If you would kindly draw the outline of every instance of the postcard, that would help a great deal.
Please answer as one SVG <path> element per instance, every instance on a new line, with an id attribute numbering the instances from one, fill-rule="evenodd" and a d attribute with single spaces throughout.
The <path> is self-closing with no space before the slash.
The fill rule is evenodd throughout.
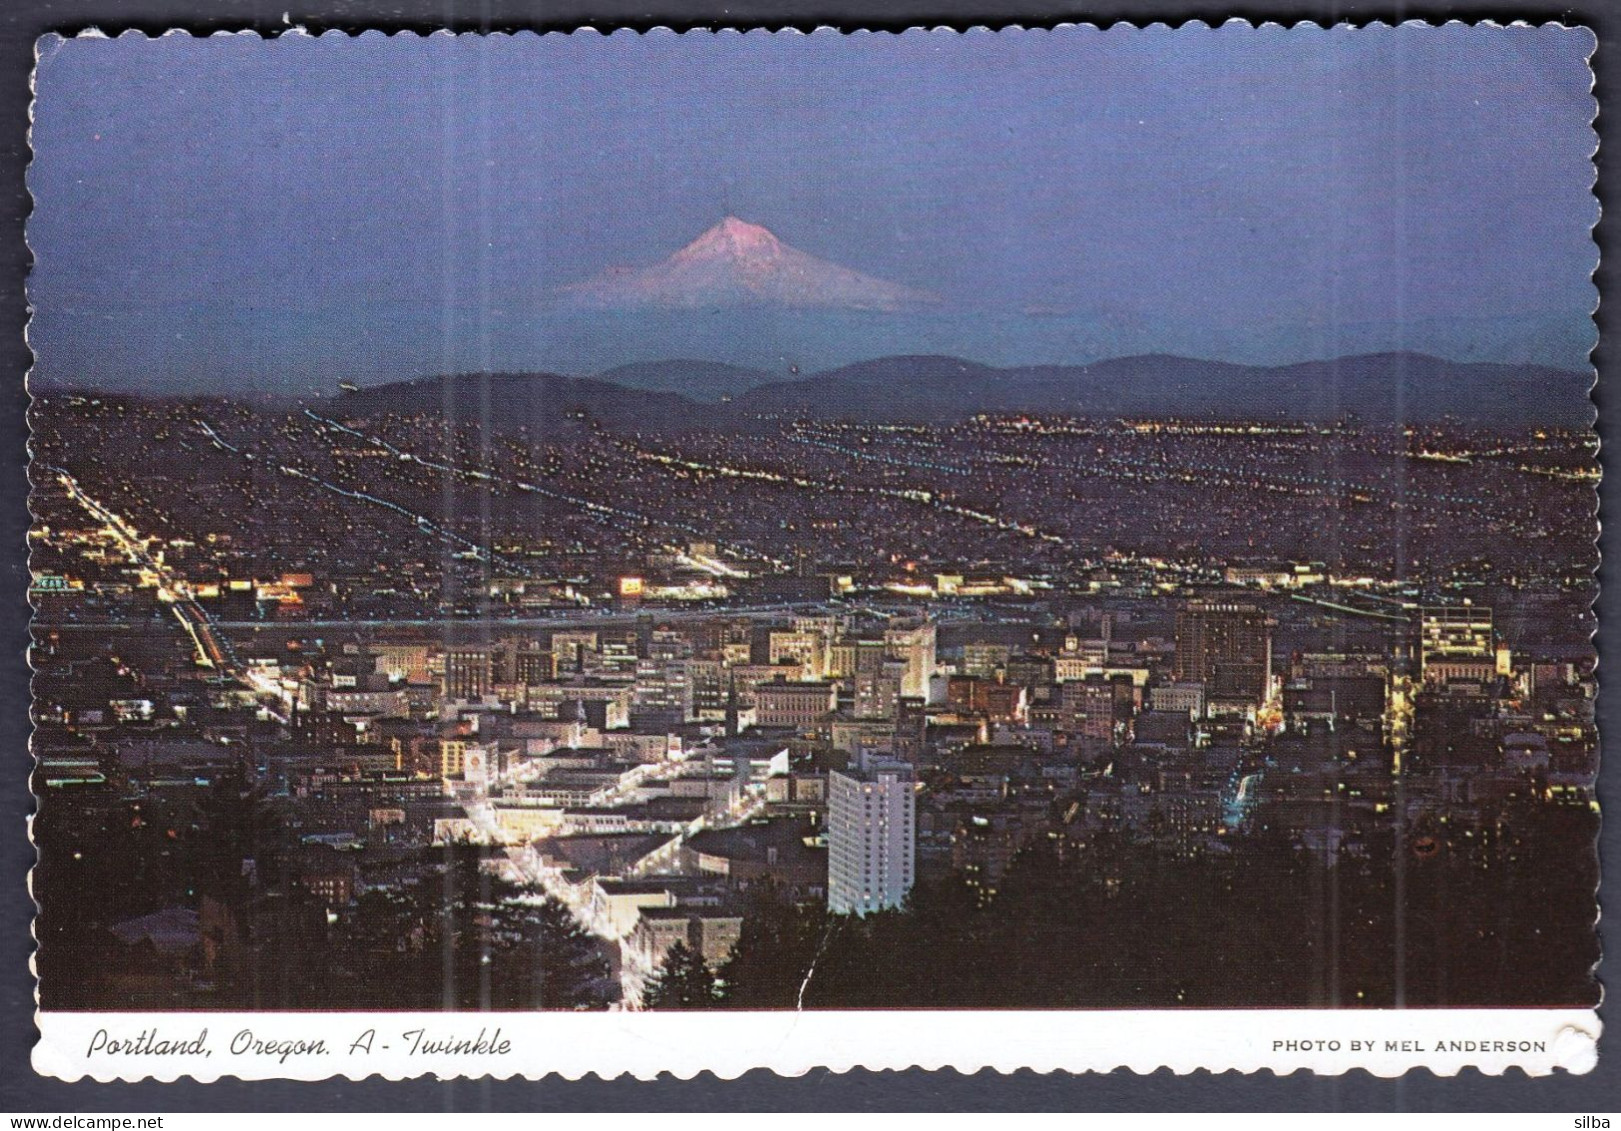
<path id="1" fill-rule="evenodd" d="M 1593 34 L 1564 24 L 1285 26 L 1234 24 L 881 34 L 798 32 L 46 37 L 38 45 L 30 175 L 32 766 L 38 1073 L 69 1080 L 801 1073 L 818 1067 L 1214 1071 L 1589 1071 L 1598 1058 L 1596 524 Z"/>

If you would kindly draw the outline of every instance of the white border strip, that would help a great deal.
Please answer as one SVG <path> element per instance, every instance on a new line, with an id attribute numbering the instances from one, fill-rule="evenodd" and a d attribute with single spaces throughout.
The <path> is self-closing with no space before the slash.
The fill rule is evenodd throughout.
<path id="1" fill-rule="evenodd" d="M 1449 1076 L 1468 1066 L 1493 1075 L 1514 1067 L 1538 1077 L 1560 1069 L 1583 1074 L 1595 1066 L 1600 1025 L 1595 1011 L 1579 1009 L 1486 1010 L 1010 1011 L 467 1013 L 41 1013 L 33 1066 L 41 1074 L 66 1080 L 286 1079 L 446 1077 L 632 1076 L 646 1080 L 666 1071 L 684 1080 L 706 1070 L 729 1080 L 757 1067 L 796 1076 L 821 1066 L 835 1071 L 921 1068 L 1094 1071 L 1296 1071 L 1337 1074 L 1359 1068 L 1387 1078 L 1419 1066 Z"/>

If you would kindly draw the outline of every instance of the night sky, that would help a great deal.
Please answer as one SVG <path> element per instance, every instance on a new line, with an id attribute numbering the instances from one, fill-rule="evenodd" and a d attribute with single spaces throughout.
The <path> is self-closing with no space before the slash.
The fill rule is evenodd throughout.
<path id="1" fill-rule="evenodd" d="M 1588 32 L 1561 28 L 1249 29 L 839 35 L 297 36 L 43 41 L 33 142 L 33 341 L 40 380 L 115 387 L 308 389 L 478 368 L 589 371 L 628 361 L 690 355 L 763 366 L 836 364 L 882 352 L 953 352 L 991 363 L 1081 362 L 1113 354 L 1160 351 L 1269 363 L 1382 347 L 1580 367 L 1593 338 L 1592 135 Z M 944 298 L 929 316 L 838 318 L 758 311 L 690 319 L 584 316 L 557 308 L 554 290 L 616 264 L 649 265 L 730 213 L 765 226 L 798 249 Z"/>

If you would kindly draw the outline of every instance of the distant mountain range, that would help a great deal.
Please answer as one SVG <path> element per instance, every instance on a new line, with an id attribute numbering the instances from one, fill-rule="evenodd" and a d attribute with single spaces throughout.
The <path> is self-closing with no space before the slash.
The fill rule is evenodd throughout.
<path id="1" fill-rule="evenodd" d="M 586 379 L 548 374 L 472 374 L 374 386 L 335 398 L 333 406 L 353 418 L 381 411 L 439 411 L 460 419 L 525 420 L 542 427 L 589 419 L 611 428 L 745 428 L 762 417 L 870 421 L 946 422 L 985 412 L 1046 412 L 1072 415 L 1327 420 L 1353 415 L 1368 422 L 1433 422 L 1448 418 L 1488 425 L 1590 426 L 1593 416 L 1588 375 L 1544 366 L 1452 362 L 1415 353 L 1382 353 L 1276 367 L 1249 366 L 1162 355 L 1126 357 L 1089 365 L 996 368 L 949 356 L 889 356 L 784 382 L 759 371 L 690 360 L 624 366 Z"/>
<path id="2" fill-rule="evenodd" d="M 438 413 L 455 420 L 483 423 L 497 428 L 510 423 L 527 423 L 532 427 L 563 427 L 593 421 L 610 428 L 658 426 L 661 421 L 687 428 L 700 421 L 708 408 L 679 394 L 632 388 L 592 378 L 574 378 L 548 373 L 483 373 L 424 378 L 344 392 L 330 402 L 333 409 L 351 420 L 384 413 L 409 414 Z"/>
<path id="3" fill-rule="evenodd" d="M 1087 291 L 1084 276 L 1069 281 L 1079 292 L 942 296 L 832 262 L 791 246 L 760 225 L 728 216 L 673 253 L 649 265 L 617 267 L 558 286 L 559 262 L 525 283 L 485 293 L 412 300 L 359 296 L 346 304 L 243 306 L 226 291 L 206 301 L 146 301 L 109 308 L 66 301 L 46 304 L 34 313 L 30 331 L 40 346 L 30 385 L 41 390 L 76 385 L 183 396 L 201 393 L 324 395 L 342 382 L 371 386 L 405 373 L 526 370 L 540 359 L 553 371 L 718 402 L 763 384 L 893 355 L 969 357 L 1028 376 L 1047 363 L 1102 371 L 1115 360 L 1152 356 L 1217 358 L 1245 366 L 1285 366 L 1300 360 L 1411 352 L 1458 362 L 1586 370 L 1597 332 L 1589 309 L 1569 304 L 1471 317 L 1439 316 L 1359 321 L 1311 316 L 1257 322 L 1223 315 L 1219 299 L 1199 314 L 1135 306 Z M 88 334 L 96 348 L 60 351 L 50 345 Z M 659 358 L 722 359 L 728 363 L 644 361 Z"/>

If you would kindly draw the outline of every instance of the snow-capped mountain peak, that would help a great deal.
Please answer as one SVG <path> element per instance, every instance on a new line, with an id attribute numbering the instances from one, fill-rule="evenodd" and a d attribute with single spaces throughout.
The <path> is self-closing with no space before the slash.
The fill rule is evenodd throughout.
<path id="1" fill-rule="evenodd" d="M 613 268 L 585 281 L 563 288 L 563 296 L 571 303 L 597 309 L 642 308 L 701 309 L 749 305 L 893 312 L 937 303 L 933 294 L 877 278 L 805 253 L 785 243 L 765 227 L 729 215 L 666 259 L 647 268 Z"/>
<path id="2" fill-rule="evenodd" d="M 720 256 L 728 256 L 736 258 L 767 257 L 780 255 L 784 247 L 774 234 L 764 227 L 728 215 L 671 257 L 690 259 Z"/>

